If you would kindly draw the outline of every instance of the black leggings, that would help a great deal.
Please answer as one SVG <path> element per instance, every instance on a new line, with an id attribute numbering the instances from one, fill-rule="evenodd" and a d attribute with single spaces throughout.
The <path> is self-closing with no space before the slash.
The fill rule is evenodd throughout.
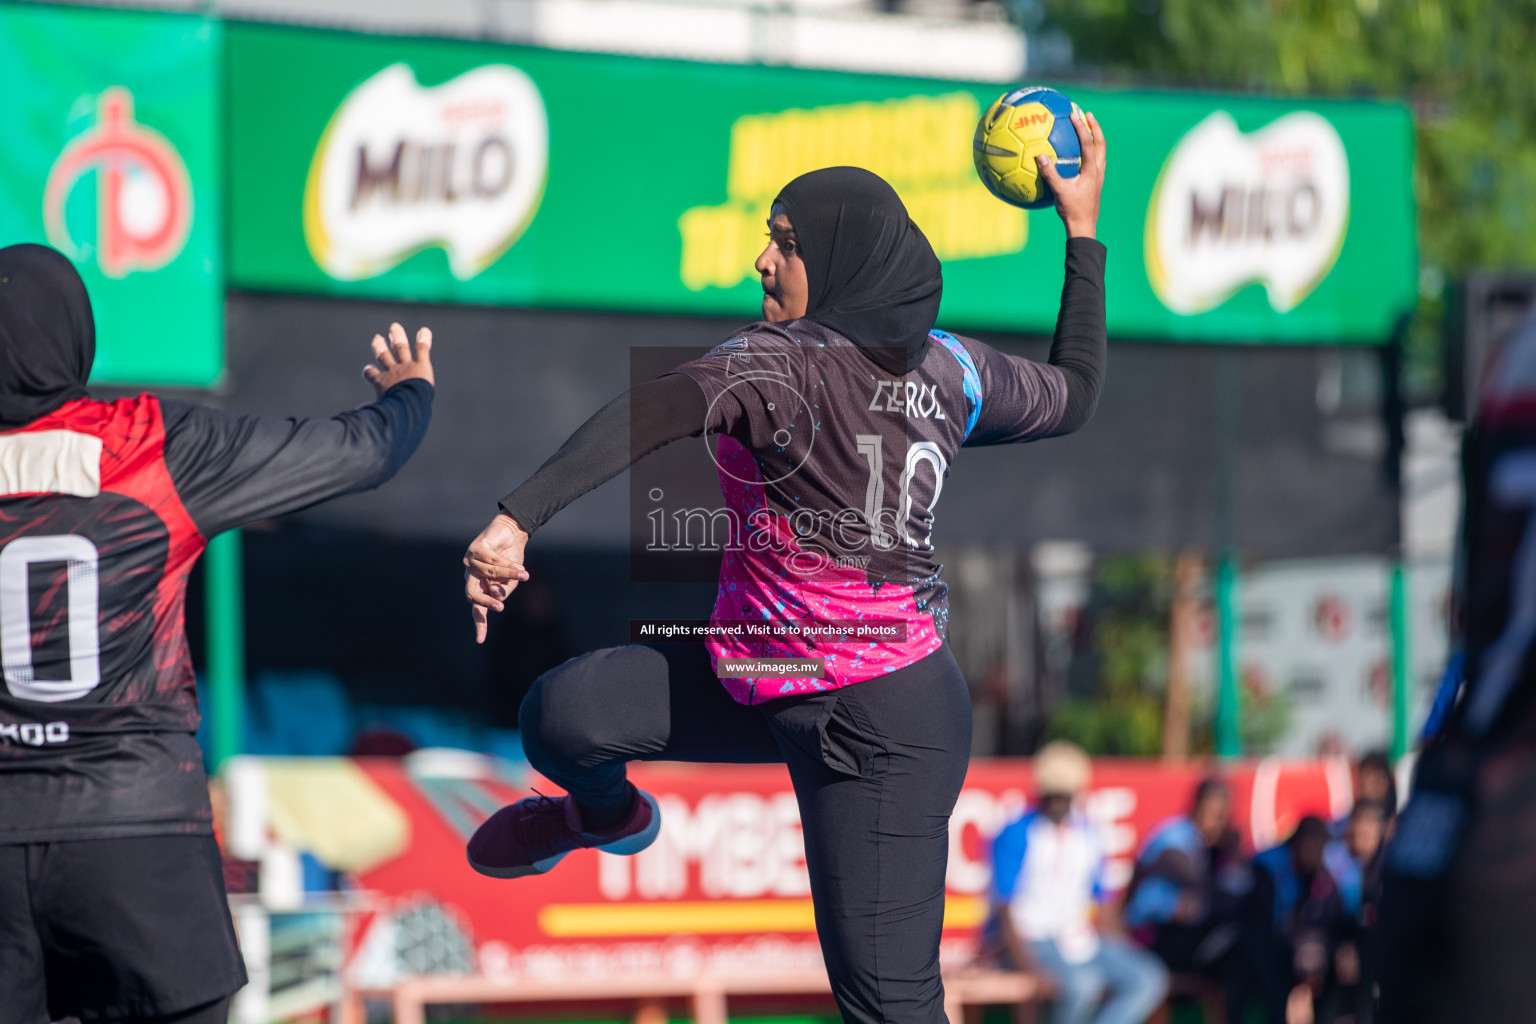
<path id="1" fill-rule="evenodd" d="M 971 716 L 967 687 L 948 647 L 902 670 L 839 690 L 782 698 L 757 706 L 739 705 L 725 692 L 702 645 L 678 643 L 610 648 L 572 659 L 538 679 L 519 711 L 526 754 L 533 767 L 568 791 L 582 807 L 609 809 L 629 799 L 624 766 L 631 760 L 787 764 L 799 805 L 818 934 L 835 997 L 846 1022 L 936 1024 L 945 1020 L 938 954 L 943 918 L 949 818 L 965 777 L 971 741 Z"/>

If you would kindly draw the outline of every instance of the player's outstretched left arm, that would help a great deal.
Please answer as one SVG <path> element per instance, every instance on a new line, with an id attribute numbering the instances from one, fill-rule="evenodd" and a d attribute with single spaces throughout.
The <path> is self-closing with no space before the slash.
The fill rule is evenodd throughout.
<path id="1" fill-rule="evenodd" d="M 529 535 L 570 502 L 624 471 L 643 455 L 682 438 L 703 436 L 712 412 L 718 414 L 731 403 L 708 404 L 699 385 L 687 374 L 673 373 L 636 386 L 597 412 L 528 480 L 499 502 L 502 510 L 470 545 L 462 561 L 465 569 L 465 595 L 470 604 L 478 644 L 486 639 L 489 611 L 503 611 L 505 599 L 529 576 L 522 561 Z"/>

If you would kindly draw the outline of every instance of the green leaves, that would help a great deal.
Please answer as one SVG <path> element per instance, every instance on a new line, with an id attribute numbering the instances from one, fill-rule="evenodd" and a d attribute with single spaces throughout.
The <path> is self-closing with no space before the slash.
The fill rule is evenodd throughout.
<path id="1" fill-rule="evenodd" d="M 1414 107 L 1419 151 L 1418 186 L 1422 261 L 1454 275 L 1482 267 L 1509 269 L 1536 267 L 1536 75 L 1525 42 L 1536 19 L 1536 0 L 1403 0 L 1389 4 L 1373 0 L 1046 0 L 1044 28 L 1060 28 L 1072 38 L 1079 70 L 1117 80 L 1293 95 L 1405 97 Z"/>
<path id="2" fill-rule="evenodd" d="M 1163 695 L 1166 689 L 1168 665 L 1168 631 L 1172 582 L 1171 559 L 1157 553 L 1110 556 L 1098 564 L 1088 611 L 1093 623 L 1091 656 L 1086 661 L 1093 673 L 1092 694 L 1070 697 L 1054 710 L 1047 735 L 1070 739 L 1094 754 L 1114 756 L 1154 756 L 1161 752 L 1163 724 Z"/>

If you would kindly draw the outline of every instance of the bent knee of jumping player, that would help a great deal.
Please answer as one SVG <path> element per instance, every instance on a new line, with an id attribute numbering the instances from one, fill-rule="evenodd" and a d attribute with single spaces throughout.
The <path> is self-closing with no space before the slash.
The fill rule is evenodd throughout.
<path id="1" fill-rule="evenodd" d="M 602 786 L 611 785 L 613 780 L 601 777 L 615 774 L 623 779 L 623 765 L 645 747 L 643 737 L 637 736 L 635 716 L 626 712 L 620 691 L 625 681 L 601 651 L 570 660 L 538 677 L 526 696 L 519 710 L 519 725 L 528 762 L 539 772 L 572 790 L 571 782 L 590 780 Z"/>

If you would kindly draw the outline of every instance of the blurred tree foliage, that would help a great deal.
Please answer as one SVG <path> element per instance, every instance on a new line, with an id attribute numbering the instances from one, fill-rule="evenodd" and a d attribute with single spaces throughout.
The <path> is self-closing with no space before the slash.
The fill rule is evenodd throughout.
<path id="1" fill-rule="evenodd" d="M 1293 707 L 1284 693 L 1260 686 L 1252 675 L 1244 675 L 1241 702 L 1240 734 L 1243 753 L 1248 756 L 1260 756 L 1274 753 L 1278 742 L 1290 728 Z M 1215 752 L 1215 704 L 1210 698 L 1200 698 L 1192 710 L 1190 754 L 1197 756 L 1213 756 Z"/>
<path id="2" fill-rule="evenodd" d="M 1100 561 L 1077 634 L 1087 645 L 1074 660 L 1068 696 L 1053 710 L 1046 737 L 1071 739 L 1096 756 L 1156 756 L 1161 753 L 1168 671 L 1169 626 L 1173 588 L 1173 559 L 1161 553 L 1111 556 Z M 1268 754 L 1290 725 L 1290 707 L 1283 694 L 1262 689 L 1254 679 L 1244 679 L 1242 733 L 1245 753 Z M 1192 753 L 1208 755 L 1214 753 L 1214 706 L 1209 698 L 1198 700 L 1191 720 Z"/>
<path id="3" fill-rule="evenodd" d="M 1536 66 L 1530 51 L 1536 24 L 1536 0 L 1008 0 L 1016 17 L 1031 34 L 1071 40 L 1072 71 L 1113 81 L 1298 95 L 1403 98 L 1414 112 L 1417 135 L 1417 181 L 1424 302 L 1408 339 L 1408 389 L 1422 398 L 1437 385 L 1442 283 L 1474 269 L 1536 269 Z"/>
<path id="4" fill-rule="evenodd" d="M 1418 134 L 1418 180 L 1423 260 L 1451 274 L 1479 267 L 1536 267 L 1536 81 L 1530 47 L 1536 25 L 1535 0 L 1047 0 L 1034 13 L 1045 28 L 1058 27 L 1072 39 L 1077 66 L 1115 79 L 1297 95 L 1402 97 L 1413 107 Z"/>
<path id="5" fill-rule="evenodd" d="M 1152 756 L 1161 752 L 1163 724 L 1163 695 L 1166 690 L 1169 609 L 1172 591 L 1171 559 L 1158 553 L 1108 557 L 1099 563 L 1079 633 L 1090 642 L 1074 666 L 1070 695 L 1054 710 L 1047 737 L 1069 739 L 1097 755 Z"/>

